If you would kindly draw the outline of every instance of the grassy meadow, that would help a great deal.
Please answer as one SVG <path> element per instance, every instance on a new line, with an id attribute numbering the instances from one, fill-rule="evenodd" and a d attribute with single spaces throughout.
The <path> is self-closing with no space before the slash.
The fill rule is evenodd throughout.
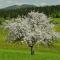
<path id="1" fill-rule="evenodd" d="M 53 23 L 56 24 L 60 24 L 60 18 L 53 18 Z"/>
<path id="2" fill-rule="evenodd" d="M 5 40 L 8 33 L 7 31 L 1 28 L 0 29 L 0 60 L 60 60 L 60 43 L 58 40 L 54 45 L 54 47 L 51 47 L 49 48 L 45 46 L 41 45 L 38 44 L 38 45 L 34 47 L 35 51 L 35 55 L 31 56 L 30 51 L 30 49 L 27 45 L 23 44 L 19 43 L 21 44 L 14 43 L 16 44 L 11 43 L 13 44 L 6 42 L 6 40 Z M 57 32 L 60 32 L 60 24 L 59 26 L 60 22 L 60 18 L 54 18 L 53 24 L 54 22 L 56 24 L 55 29 Z"/>

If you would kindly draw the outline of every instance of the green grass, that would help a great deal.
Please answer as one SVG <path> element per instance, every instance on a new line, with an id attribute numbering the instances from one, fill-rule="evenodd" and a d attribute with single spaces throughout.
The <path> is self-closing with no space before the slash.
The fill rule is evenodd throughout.
<path id="1" fill-rule="evenodd" d="M 60 18 L 55 18 L 54 17 L 53 22 L 55 25 L 54 29 L 56 32 L 60 32 Z"/>
<path id="2" fill-rule="evenodd" d="M 54 28 L 54 29 L 56 32 L 60 32 L 60 25 L 56 25 Z"/>
<path id="3" fill-rule="evenodd" d="M 23 44 L 21 45 L 20 43 L 18 46 L 16 42 L 16 44 L 11 43 L 13 44 L 9 43 L 8 44 L 5 40 L 8 33 L 8 32 L 1 28 L 0 29 L 0 60 L 60 60 L 60 41 L 55 43 L 54 46 L 54 47 L 49 48 L 45 46 L 43 46 L 45 47 L 41 46 L 38 45 L 34 47 L 35 51 L 35 53 L 32 57 L 30 53 L 30 49 L 27 45 Z M 56 25 L 55 27 L 56 31 L 60 32 L 60 26 Z M 54 18 L 56 23 L 60 23 L 60 18 Z"/>
<path id="4" fill-rule="evenodd" d="M 53 23 L 56 24 L 60 24 L 60 18 L 54 18 L 53 21 L 54 19 Z"/>
<path id="5" fill-rule="evenodd" d="M 60 60 L 60 52 L 47 52 L 49 51 L 45 52 L 45 51 L 36 52 L 35 55 L 31 56 L 30 53 L 30 51 L 27 52 L 27 49 L 26 51 L 18 50 L 13 50 L 1 49 L 0 52 L 0 60 Z"/>

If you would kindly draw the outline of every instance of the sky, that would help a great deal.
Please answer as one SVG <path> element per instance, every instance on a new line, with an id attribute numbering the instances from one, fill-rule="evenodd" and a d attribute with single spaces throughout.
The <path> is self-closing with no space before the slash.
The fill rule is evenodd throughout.
<path id="1" fill-rule="evenodd" d="M 28 4 L 40 6 L 51 5 L 60 5 L 60 0 L 0 0 L 0 8 L 4 8 L 9 6 L 16 5 Z"/>

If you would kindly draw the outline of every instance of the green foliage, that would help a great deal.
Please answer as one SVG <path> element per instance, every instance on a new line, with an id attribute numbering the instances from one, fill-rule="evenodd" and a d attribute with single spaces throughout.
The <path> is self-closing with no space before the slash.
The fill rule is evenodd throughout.
<path id="1" fill-rule="evenodd" d="M 49 16 L 56 18 L 60 18 L 60 5 L 55 5 L 57 6 L 50 6 L 38 7 L 31 7 L 27 8 L 26 6 L 26 8 L 22 8 L 12 9 L 6 9 L 8 8 L 4 9 L 1 9 L 0 12 L 0 17 L 2 17 L 7 18 L 5 17 L 15 18 L 19 15 L 22 16 L 23 15 L 27 15 L 29 13 L 27 12 L 35 11 L 39 11 L 41 13 L 42 12 Z M 2 15 L 2 13 L 3 13 L 3 14 Z"/>
<path id="2" fill-rule="evenodd" d="M 5 21 L 5 19 L 4 18 L 0 17 L 0 24 L 3 24 L 1 23 Z"/>

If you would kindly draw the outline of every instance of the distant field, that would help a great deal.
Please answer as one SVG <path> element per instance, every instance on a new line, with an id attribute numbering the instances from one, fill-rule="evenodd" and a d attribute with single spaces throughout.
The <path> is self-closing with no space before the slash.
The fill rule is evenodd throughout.
<path id="1" fill-rule="evenodd" d="M 58 32 L 60 32 L 60 25 L 56 25 L 55 27 L 55 31 Z"/>
<path id="2" fill-rule="evenodd" d="M 56 32 L 60 32 L 60 18 L 55 18 L 53 19 L 54 21 L 52 22 L 56 25 L 55 26 L 54 28 Z"/>
<path id="3" fill-rule="evenodd" d="M 54 18 L 53 21 L 54 19 L 53 23 L 58 24 L 60 24 L 60 18 Z"/>
<path id="4" fill-rule="evenodd" d="M 55 43 L 54 46 L 55 47 L 48 48 L 45 46 L 41 46 L 37 45 L 35 48 L 35 55 L 31 56 L 30 53 L 30 48 L 26 45 L 22 44 L 24 45 L 19 44 L 19 45 L 7 43 L 6 42 L 5 40 L 8 33 L 8 32 L 1 28 L 0 29 L 0 60 L 60 60 L 60 41 Z M 59 32 L 60 32 L 60 25 L 57 24 L 55 27 L 56 31 Z M 60 23 L 60 18 L 54 18 L 56 23 Z"/>

